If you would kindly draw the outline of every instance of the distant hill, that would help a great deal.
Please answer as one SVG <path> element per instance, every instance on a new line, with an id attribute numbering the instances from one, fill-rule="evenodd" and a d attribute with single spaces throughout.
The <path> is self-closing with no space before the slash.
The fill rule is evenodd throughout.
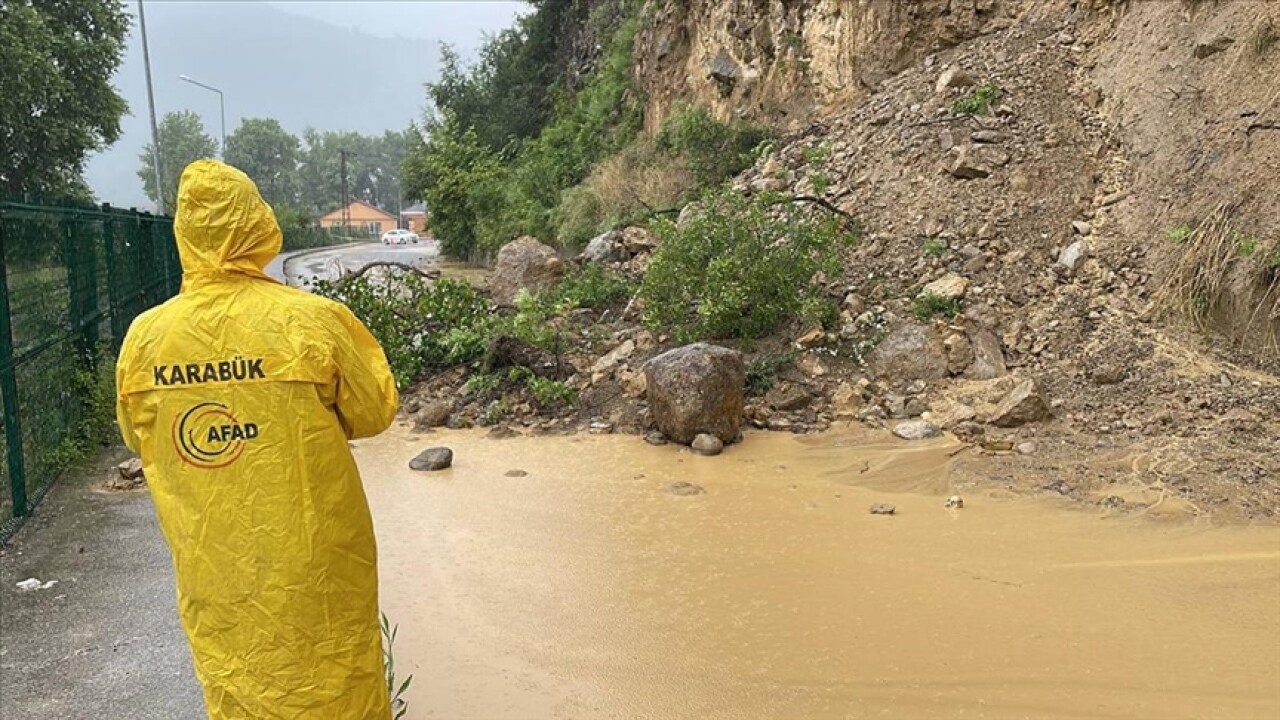
<path id="1" fill-rule="evenodd" d="M 242 116 L 272 116 L 297 135 L 308 125 L 323 130 L 349 130 L 367 134 L 403 128 L 420 115 L 424 102 L 423 84 L 437 76 L 439 40 L 384 39 L 349 28 L 332 25 L 258 2 L 152 2 L 146 4 L 157 117 L 170 110 L 191 109 L 202 115 L 207 130 L 216 140 L 220 133 L 217 95 L 178 80 L 182 73 L 225 91 L 227 133 L 233 132 Z M 149 139 L 145 82 L 140 35 L 135 23 L 125 59 L 114 81 L 130 105 L 130 114 L 122 119 L 123 137 L 111 149 L 92 158 L 85 174 L 100 200 L 123 206 L 149 206 L 137 176 L 138 156 Z M 479 44 L 479 35 L 446 39 L 465 51 Z M 360 13 L 358 3 L 348 3 L 354 13 Z M 441 3 L 440 13 L 455 12 Z"/>

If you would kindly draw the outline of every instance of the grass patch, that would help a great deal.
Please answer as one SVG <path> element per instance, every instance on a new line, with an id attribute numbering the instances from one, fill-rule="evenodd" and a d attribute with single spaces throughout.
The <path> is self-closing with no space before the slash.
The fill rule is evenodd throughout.
<path id="1" fill-rule="evenodd" d="M 1187 224 L 1183 224 L 1178 226 L 1166 229 L 1164 232 L 1166 239 L 1177 244 L 1183 244 L 1191 237 L 1194 232 L 1193 228 Z"/>
<path id="2" fill-rule="evenodd" d="M 1260 57 L 1268 53 L 1280 39 L 1280 34 L 1274 27 L 1269 19 L 1263 21 L 1255 27 L 1249 38 L 1249 46 L 1253 54 Z"/>
<path id="3" fill-rule="evenodd" d="M 795 356 L 793 350 L 784 352 L 761 354 L 747 363 L 746 372 L 746 381 L 748 393 L 755 396 L 763 395 L 775 387 L 778 381 L 779 373 L 793 363 Z"/>
<path id="4" fill-rule="evenodd" d="M 926 256 L 934 258 L 942 257 L 949 249 L 946 241 L 936 237 L 930 237 L 923 243 L 923 251 Z"/>
<path id="5" fill-rule="evenodd" d="M 994 104 L 1000 100 L 1003 94 L 1000 87 L 992 83 L 986 83 L 976 88 L 969 96 L 959 99 L 953 104 L 952 112 L 957 115 L 975 115 L 987 113 Z"/>
<path id="6" fill-rule="evenodd" d="M 923 293 L 914 299 L 911 309 L 912 315 L 923 322 L 939 316 L 949 319 L 953 318 L 963 310 L 963 302 L 958 298 L 947 298 L 930 293 Z"/>

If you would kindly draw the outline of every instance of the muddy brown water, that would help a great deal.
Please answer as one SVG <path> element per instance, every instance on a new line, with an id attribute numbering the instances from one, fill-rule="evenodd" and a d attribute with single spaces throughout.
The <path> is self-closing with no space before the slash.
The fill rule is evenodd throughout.
<path id="1" fill-rule="evenodd" d="M 528 437 L 497 441 L 471 431 L 418 436 L 399 430 L 357 445 L 380 541 L 383 608 L 400 627 L 395 656 L 401 674 L 414 673 L 408 717 L 486 720 L 548 718 L 1280 718 L 1280 527 L 1225 527 L 1098 511 L 1043 498 L 969 492 L 963 510 L 945 509 L 954 440 L 910 444 L 863 434 L 832 433 L 814 438 L 756 433 L 718 458 L 700 458 L 674 446 L 655 448 L 625 436 Z M 419 449 L 438 443 L 455 449 L 455 468 L 437 474 L 413 473 L 406 463 Z M 682 480 L 704 487 L 702 495 L 675 495 L 665 489 Z M 884 517 L 867 512 L 872 502 L 893 502 L 898 514 Z"/>

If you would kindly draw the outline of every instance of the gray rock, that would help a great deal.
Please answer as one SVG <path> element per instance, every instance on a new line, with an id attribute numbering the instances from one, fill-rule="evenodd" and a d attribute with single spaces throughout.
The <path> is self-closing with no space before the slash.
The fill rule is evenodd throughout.
<path id="1" fill-rule="evenodd" d="M 892 418 L 903 419 L 907 417 L 906 408 L 906 398 L 897 394 L 887 394 L 884 399 L 883 406 L 888 416 Z"/>
<path id="2" fill-rule="evenodd" d="M 876 376 L 894 381 L 906 381 L 919 379 L 932 380 L 944 378 L 948 373 L 947 355 L 942 342 L 931 328 L 913 324 L 906 324 L 890 332 L 867 357 L 868 367 Z"/>
<path id="3" fill-rule="evenodd" d="M 1124 366 L 1117 363 L 1110 363 L 1097 367 L 1091 374 L 1091 378 L 1096 385 L 1113 385 L 1122 382 L 1127 376 L 1127 370 Z"/>
<path id="4" fill-rule="evenodd" d="M 808 405 L 811 400 L 810 394 L 801 386 L 791 383 L 784 382 L 771 389 L 766 395 L 765 400 L 773 409 L 780 411 L 792 411 L 800 409 Z"/>
<path id="5" fill-rule="evenodd" d="M 591 373 L 607 372 L 611 371 L 617 367 L 621 362 L 629 358 L 634 352 L 636 348 L 636 344 L 633 340 L 628 339 L 605 355 L 598 359 L 591 368 Z"/>
<path id="6" fill-rule="evenodd" d="M 972 345 L 968 338 L 964 334 L 956 333 L 947 337 L 944 341 L 944 346 L 946 350 L 948 370 L 951 374 L 958 375 L 968 368 L 974 362 L 974 353 Z"/>
<path id="7" fill-rule="evenodd" d="M 1092 232 L 1092 226 L 1089 222 L 1083 221 L 1073 221 L 1071 224 L 1073 231 L 1080 236 L 1089 236 Z"/>
<path id="8" fill-rule="evenodd" d="M 945 169 L 953 176 L 960 179 L 975 179 L 989 177 L 992 171 L 991 167 L 980 155 L 976 150 L 974 145 L 960 145 L 950 151 L 950 159 L 945 165 Z"/>
<path id="9" fill-rule="evenodd" d="M 414 419 L 414 428 L 420 431 L 442 426 L 446 424 L 452 412 L 452 405 L 444 401 L 434 401 L 426 404 L 420 409 Z"/>
<path id="10" fill-rule="evenodd" d="M 1036 442 L 1026 441 L 1016 445 L 1015 449 L 1019 454 L 1026 455 L 1034 454 L 1038 448 Z"/>
<path id="11" fill-rule="evenodd" d="M 870 513 L 874 515 L 894 515 L 896 511 L 896 506 L 888 503 L 875 503 L 870 506 Z"/>
<path id="12" fill-rule="evenodd" d="M 582 255 L 586 259 L 593 262 L 602 263 L 616 262 L 625 259 L 622 255 L 622 239 L 623 235 L 620 231 L 612 230 L 599 235 L 589 241 Z"/>
<path id="13" fill-rule="evenodd" d="M 653 252 L 659 245 L 659 238 L 647 229 L 639 226 L 630 226 L 623 230 L 621 239 L 622 245 L 627 254 L 633 256 Z"/>
<path id="14" fill-rule="evenodd" d="M 905 408 L 905 415 L 910 418 L 915 418 L 919 417 L 930 410 L 929 406 L 925 401 L 918 397 L 912 397 L 907 402 Z"/>
<path id="15" fill-rule="evenodd" d="M 550 288 L 564 273 L 564 265 L 558 257 L 555 250 L 531 237 L 524 236 L 501 247 L 489 284 L 493 299 L 500 304 L 510 305 L 520 290 L 524 289 L 535 293 Z"/>
<path id="16" fill-rule="evenodd" d="M 741 356 L 737 351 L 704 343 L 697 343 L 672 350 L 648 361 L 643 368 L 646 378 L 646 395 L 655 424 L 666 437 L 682 444 L 690 444 L 697 435 L 705 433 L 716 436 L 723 442 L 731 442 L 740 430 L 745 400 L 746 369 Z"/>
<path id="17" fill-rule="evenodd" d="M 989 380 L 1004 376 L 1008 372 L 1000 342 L 994 333 L 984 328 L 974 328 L 969 331 L 968 335 L 973 354 L 973 361 L 964 373 L 965 377 L 981 380 Z"/>
<path id="18" fill-rule="evenodd" d="M 1001 142 L 1001 137 L 998 131 L 990 130 L 979 130 L 971 133 L 970 138 L 974 143 L 987 144 L 995 144 Z"/>
<path id="19" fill-rule="evenodd" d="M 504 476 L 513 478 L 526 477 L 529 473 L 526 471 L 518 469 L 514 469 L 508 471 L 504 473 Z"/>
<path id="20" fill-rule="evenodd" d="M 998 427 L 1010 428 L 1048 419 L 1052 416 L 1048 405 L 1043 398 L 1036 382 L 1028 378 L 1010 391 L 997 405 L 991 414 L 990 423 Z"/>
<path id="21" fill-rule="evenodd" d="M 701 486 L 691 483 L 683 481 L 672 483 L 667 489 L 667 493 L 679 496 L 691 496 L 704 494 L 705 490 Z"/>
<path id="22" fill-rule="evenodd" d="M 1205 59 L 1219 53 L 1223 52 L 1234 44 L 1234 39 L 1225 35 L 1219 35 L 1210 39 L 1198 41 L 1195 45 L 1193 51 L 1193 56 L 1197 59 Z"/>
<path id="23" fill-rule="evenodd" d="M 121 477 L 127 480 L 141 480 L 144 476 L 143 464 L 140 458 L 135 457 L 126 460 L 115 467 Z"/>
<path id="24" fill-rule="evenodd" d="M 453 451 L 445 446 L 426 449 L 410 461 L 409 466 L 413 471 L 438 471 L 451 467 L 453 460 Z"/>
<path id="25" fill-rule="evenodd" d="M 721 49 L 717 54 L 707 65 L 708 75 L 713 79 L 719 82 L 731 85 L 737 82 L 741 75 L 741 70 L 737 62 L 730 56 L 726 50 Z"/>
<path id="26" fill-rule="evenodd" d="M 1056 264 L 1068 272 L 1074 272 L 1082 261 L 1087 257 L 1089 249 L 1088 243 L 1083 237 L 1073 242 L 1061 251 Z"/>
<path id="27" fill-rule="evenodd" d="M 900 423 L 894 427 L 892 431 L 894 435 L 906 440 L 922 440 L 937 437 L 943 432 L 936 426 L 931 423 L 920 420 L 912 420 Z"/>
<path id="28" fill-rule="evenodd" d="M 719 455 L 723 450 L 724 444 L 718 437 L 704 433 L 696 436 L 690 446 L 693 453 L 705 456 L 712 456 Z"/>
<path id="29" fill-rule="evenodd" d="M 939 77 L 935 84 L 935 91 L 941 93 L 950 88 L 957 87 L 966 87 L 974 85 L 977 81 L 975 77 L 960 67 L 953 65 L 943 72 Z"/>
<path id="30" fill-rule="evenodd" d="M 668 444 L 668 440 L 665 435 L 658 431 L 651 431 L 644 436 L 645 442 L 651 445 L 658 446 L 662 446 Z"/>

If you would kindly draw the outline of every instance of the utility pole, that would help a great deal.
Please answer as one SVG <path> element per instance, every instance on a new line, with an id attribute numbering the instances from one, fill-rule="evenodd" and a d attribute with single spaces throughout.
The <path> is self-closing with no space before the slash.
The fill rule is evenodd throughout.
<path id="1" fill-rule="evenodd" d="M 162 216 L 166 214 L 166 206 L 164 196 L 165 188 L 161 168 L 161 153 L 157 126 L 152 79 L 144 11 L 143 0 L 138 0 L 138 11 L 144 60 L 152 142 L 152 157 L 154 181 L 156 189 L 158 214 Z"/>
<path id="2" fill-rule="evenodd" d="M 350 204 L 348 195 L 347 172 L 347 151 L 344 149 L 340 149 L 341 182 L 342 192 L 342 216 L 344 231 L 349 232 L 350 218 Z"/>

